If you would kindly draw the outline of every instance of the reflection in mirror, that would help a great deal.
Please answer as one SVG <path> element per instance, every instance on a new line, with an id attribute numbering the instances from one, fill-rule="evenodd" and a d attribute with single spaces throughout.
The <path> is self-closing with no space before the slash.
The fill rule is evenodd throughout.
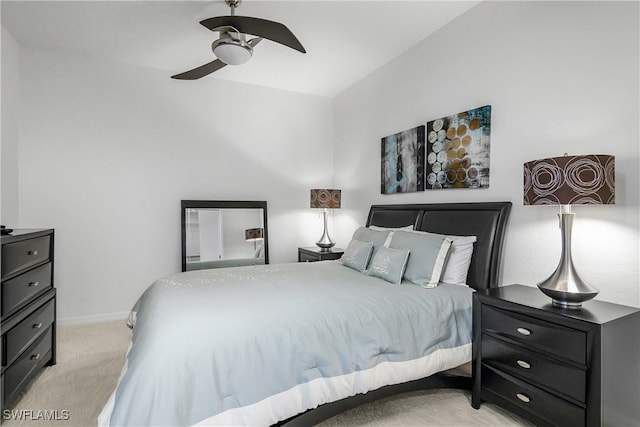
<path id="1" fill-rule="evenodd" d="M 182 242 L 182 271 L 263 264 L 268 264 L 267 211 L 266 201 L 217 201 L 183 200 L 181 204 Z"/>

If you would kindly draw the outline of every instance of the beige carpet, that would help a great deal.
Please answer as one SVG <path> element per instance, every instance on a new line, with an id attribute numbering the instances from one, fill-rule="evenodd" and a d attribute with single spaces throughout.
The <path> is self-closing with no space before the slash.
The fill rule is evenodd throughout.
<path id="1" fill-rule="evenodd" d="M 16 411 L 30 410 L 35 418 L 38 410 L 58 411 L 60 418 L 65 418 L 63 411 L 68 411 L 68 420 L 23 420 L 7 419 L 1 424 L 5 427 L 24 426 L 49 426 L 82 427 L 95 426 L 97 416 L 114 388 L 124 362 L 125 354 L 129 341 L 130 331 L 122 321 L 66 327 L 58 329 L 58 348 L 57 365 L 45 369 L 12 409 Z M 399 426 L 528 426 L 532 425 L 491 404 L 483 404 L 479 411 L 470 407 L 470 392 L 455 390 L 437 390 L 408 393 L 385 399 L 353 409 L 323 422 L 321 427 L 358 426 L 392 427 Z"/>

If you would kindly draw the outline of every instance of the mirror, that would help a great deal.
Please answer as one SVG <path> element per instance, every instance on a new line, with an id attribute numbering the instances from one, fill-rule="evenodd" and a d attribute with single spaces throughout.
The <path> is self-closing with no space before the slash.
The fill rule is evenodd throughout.
<path id="1" fill-rule="evenodd" d="M 182 251 L 182 271 L 251 265 L 268 264 L 267 201 L 221 201 L 181 200 Z"/>

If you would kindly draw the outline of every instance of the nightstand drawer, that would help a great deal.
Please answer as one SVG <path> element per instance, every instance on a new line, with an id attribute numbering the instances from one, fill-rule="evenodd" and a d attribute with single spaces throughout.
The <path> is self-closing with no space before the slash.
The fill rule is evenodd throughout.
<path id="1" fill-rule="evenodd" d="M 314 262 L 319 260 L 320 259 L 316 256 L 310 255 L 306 253 L 300 252 L 299 255 L 299 262 Z"/>
<path id="2" fill-rule="evenodd" d="M 42 262 L 49 258 L 50 245 L 51 243 L 50 236 L 45 236 L 3 245 L 2 250 L 2 257 L 1 261 L 2 269 L 2 278 L 6 277 L 11 274 Z"/>
<path id="3" fill-rule="evenodd" d="M 47 303 L 6 333 L 6 359 L 5 364 L 9 365 L 30 345 L 42 334 L 47 330 L 54 320 L 54 300 Z"/>
<path id="4" fill-rule="evenodd" d="M 565 427 L 585 425 L 585 410 L 538 388 L 489 367 L 482 366 L 482 388 L 484 393 L 488 389 L 500 397 L 526 411 L 555 425 Z"/>
<path id="5" fill-rule="evenodd" d="M 481 314 L 482 318 L 482 330 L 514 340 L 532 348 L 574 361 L 586 366 L 586 334 L 583 332 L 513 312 L 483 305 Z"/>
<path id="6" fill-rule="evenodd" d="M 517 377 L 526 381 L 534 381 L 575 399 L 581 402 L 585 402 L 586 396 L 586 371 L 547 358 L 541 355 L 483 334 L 482 339 L 483 363 Z"/>
<path id="7" fill-rule="evenodd" d="M 1 295 L 2 297 L 1 308 L 2 316 L 7 316 L 37 295 L 49 289 L 52 285 L 51 277 L 52 263 L 48 263 L 43 266 L 36 268 L 2 283 Z"/>

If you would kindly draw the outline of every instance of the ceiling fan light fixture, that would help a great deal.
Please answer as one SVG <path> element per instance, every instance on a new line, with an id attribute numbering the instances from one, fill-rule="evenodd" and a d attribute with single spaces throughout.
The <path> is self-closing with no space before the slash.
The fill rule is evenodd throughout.
<path id="1" fill-rule="evenodd" d="M 252 17 L 235 15 L 235 10 L 240 4 L 242 0 L 224 0 L 231 9 L 231 15 L 214 17 L 202 20 L 200 24 L 211 31 L 219 32 L 219 39 L 213 42 L 211 46 L 217 59 L 185 72 L 170 76 L 174 79 L 185 80 L 196 80 L 214 72 L 228 65 L 240 65 L 251 59 L 254 47 L 263 39 L 267 39 L 303 53 L 307 52 L 296 37 L 285 25 L 278 22 Z M 246 39 L 247 34 L 255 36 L 248 41 Z"/>
<path id="2" fill-rule="evenodd" d="M 237 40 L 230 38 L 222 38 L 212 43 L 212 49 L 216 57 L 221 61 L 229 65 L 239 65 L 244 63 L 251 59 L 253 49 L 249 44 L 241 40 Z"/>

